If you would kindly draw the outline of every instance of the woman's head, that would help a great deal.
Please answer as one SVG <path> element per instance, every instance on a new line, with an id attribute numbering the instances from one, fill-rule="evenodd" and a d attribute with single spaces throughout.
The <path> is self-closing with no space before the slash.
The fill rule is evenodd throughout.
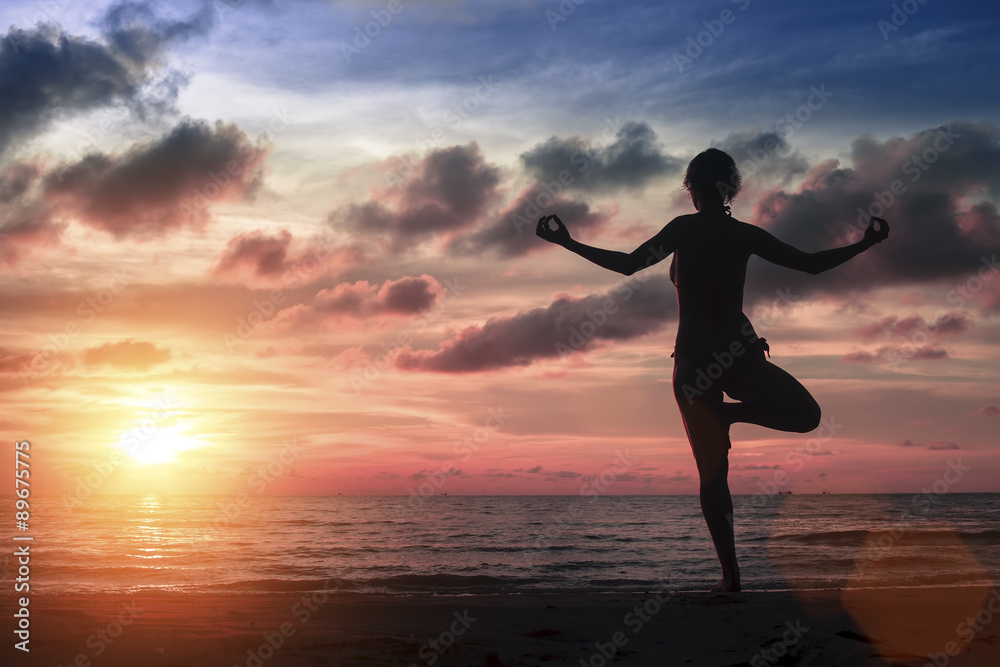
<path id="1" fill-rule="evenodd" d="M 686 171 L 682 187 L 688 190 L 696 208 L 700 210 L 707 204 L 728 205 L 737 195 L 742 185 L 742 177 L 735 162 L 726 152 L 713 148 L 709 148 L 693 158 Z"/>

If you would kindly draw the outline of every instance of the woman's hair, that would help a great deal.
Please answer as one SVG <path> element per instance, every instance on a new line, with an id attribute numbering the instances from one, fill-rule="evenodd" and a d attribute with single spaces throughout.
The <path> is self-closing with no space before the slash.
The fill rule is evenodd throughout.
<path id="1" fill-rule="evenodd" d="M 737 196 L 742 184 L 742 176 L 734 160 L 727 153 L 715 148 L 710 148 L 696 155 L 691 161 L 684 176 L 683 187 L 688 190 L 694 201 L 701 202 L 719 201 L 724 204 L 728 204 Z"/>

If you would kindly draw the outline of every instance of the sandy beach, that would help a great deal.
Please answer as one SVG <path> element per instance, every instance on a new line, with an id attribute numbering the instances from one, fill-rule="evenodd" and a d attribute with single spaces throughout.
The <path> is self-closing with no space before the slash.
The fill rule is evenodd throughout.
<path id="1" fill-rule="evenodd" d="M 393 597 L 332 593 L 263 595 L 145 594 L 134 596 L 33 596 L 31 603 L 30 655 L 14 649 L 9 639 L 3 649 L 3 665 L 174 667 L 361 665 L 698 665 L 702 666 L 773 665 L 999 665 L 1000 593 L 996 588 L 922 588 L 844 591 L 752 592 L 733 594 L 652 592 L 644 595 L 578 595 Z"/>

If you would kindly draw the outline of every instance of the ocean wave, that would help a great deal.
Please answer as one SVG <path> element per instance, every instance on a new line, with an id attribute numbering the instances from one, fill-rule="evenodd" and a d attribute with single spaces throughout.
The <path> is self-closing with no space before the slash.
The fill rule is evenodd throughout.
<path id="1" fill-rule="evenodd" d="M 862 546 L 869 543 L 890 540 L 889 544 L 943 544 L 954 543 L 956 537 L 967 543 L 994 545 L 1000 545 L 1000 531 L 993 530 L 975 531 L 940 530 L 925 530 L 901 528 L 888 528 L 884 530 L 867 531 L 863 530 L 831 531 L 811 533 L 766 535 L 746 539 L 751 542 L 769 542 L 840 546 Z"/>

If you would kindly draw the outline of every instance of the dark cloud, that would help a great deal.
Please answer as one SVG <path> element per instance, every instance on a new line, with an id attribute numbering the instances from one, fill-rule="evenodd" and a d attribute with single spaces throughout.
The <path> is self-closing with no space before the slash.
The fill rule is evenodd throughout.
<path id="1" fill-rule="evenodd" d="M 177 21 L 158 18 L 149 3 L 126 0 L 113 5 L 107 10 L 100 23 L 103 32 L 111 47 L 131 63 L 140 68 L 146 68 L 160 57 L 167 45 L 207 35 L 214 26 L 215 10 L 211 2 L 205 3 L 192 17 Z"/>
<path id="2" fill-rule="evenodd" d="M 120 156 L 93 153 L 75 163 L 61 167 L 46 176 L 45 187 L 47 199 L 57 203 L 62 213 L 119 238 L 155 239 L 184 227 L 201 228 L 210 220 L 209 207 L 218 202 L 248 199 L 260 188 L 263 177 L 263 162 L 270 149 L 251 142 L 247 135 L 234 124 L 215 123 L 214 129 L 205 122 L 186 119 L 158 141 L 138 145 Z"/>
<path id="3" fill-rule="evenodd" d="M 559 181 L 561 173 L 568 171 L 572 179 L 566 187 L 590 192 L 611 191 L 623 188 L 641 188 L 653 179 L 679 171 L 684 167 L 683 161 L 662 152 L 658 144 L 656 134 L 647 123 L 631 121 L 624 124 L 616 133 L 614 141 L 605 146 L 600 146 L 576 136 L 565 138 L 553 137 L 520 155 L 524 168 L 535 177 L 546 182 Z"/>
<path id="4" fill-rule="evenodd" d="M 150 342 L 129 340 L 106 344 L 85 350 L 83 356 L 83 360 L 86 365 L 106 365 L 135 370 L 143 370 L 168 361 L 171 355 L 169 350 L 160 348 Z"/>
<path id="5" fill-rule="evenodd" d="M 889 363 L 894 369 L 910 361 L 933 361 L 951 358 L 946 348 L 927 344 L 929 345 L 883 345 L 873 352 L 862 350 L 856 350 L 842 356 L 839 361 L 847 363 L 875 363 L 880 362 Z"/>
<path id="6" fill-rule="evenodd" d="M 281 275 L 287 268 L 288 252 L 292 239 L 291 233 L 283 229 L 276 237 L 259 231 L 237 235 L 228 242 L 226 252 L 215 270 L 220 273 L 229 273 L 236 272 L 245 266 L 250 269 L 253 274 L 261 276 Z"/>
<path id="7" fill-rule="evenodd" d="M 544 186 L 536 185 L 526 189 L 503 210 L 493 222 L 465 236 L 455 238 L 449 246 L 449 251 L 456 254 L 492 252 L 504 258 L 521 256 L 537 250 L 547 249 L 551 245 L 536 236 L 535 231 L 538 219 L 543 215 L 556 214 L 574 234 L 588 230 L 600 228 L 611 216 L 606 213 L 592 210 L 586 202 L 565 199 L 562 195 L 553 196 Z"/>
<path id="8" fill-rule="evenodd" d="M 983 407 L 976 411 L 972 416 L 978 416 L 995 417 L 1000 416 L 1000 407 L 991 404 Z"/>
<path id="9" fill-rule="evenodd" d="M 0 155 L 17 140 L 37 133 L 57 114 L 85 111 L 134 98 L 147 73 L 128 66 L 106 45 L 62 33 L 53 26 L 41 26 L 33 30 L 11 28 L 5 37 L 0 37 L 0 98 L 5 102 L 0 107 Z"/>
<path id="10" fill-rule="evenodd" d="M 953 312 L 940 315 L 935 321 L 928 322 L 918 315 L 914 315 L 901 319 L 895 316 L 889 316 L 856 329 L 855 334 L 864 339 L 873 339 L 881 337 L 902 338 L 915 338 L 918 333 L 922 332 L 924 336 L 939 335 L 956 335 L 967 330 L 971 323 L 971 318 L 964 312 Z"/>
<path id="11" fill-rule="evenodd" d="M 360 247 L 350 245 L 334 246 L 317 240 L 300 243 L 286 229 L 272 235 L 256 229 L 255 231 L 238 234 L 228 241 L 225 251 L 214 270 L 216 277 L 245 282 L 260 286 L 274 286 L 294 281 L 311 282 L 332 274 L 338 274 L 347 268 L 365 262 L 366 258 Z"/>
<path id="12" fill-rule="evenodd" d="M 413 315 L 429 310 L 437 301 L 442 291 L 440 284 L 430 275 L 424 274 L 420 276 L 408 276 L 395 280 L 387 280 L 381 286 L 362 281 L 341 284 L 318 292 L 311 303 L 294 305 L 281 311 L 275 318 L 280 328 L 310 328 L 322 323 L 335 321 L 345 318 L 363 319 L 381 316 L 402 317 Z"/>
<path id="13" fill-rule="evenodd" d="M 39 165 L 24 161 L 15 161 L 5 166 L 0 172 L 0 204 L 9 204 L 19 199 L 28 191 L 30 187 L 38 181 L 42 171 Z"/>
<path id="14" fill-rule="evenodd" d="M 396 366 L 401 369 L 453 373 L 485 371 L 516 366 L 525 366 L 540 360 L 559 357 L 564 354 L 591 349 L 600 342 L 630 339 L 658 331 L 676 318 L 676 305 L 673 286 L 665 275 L 653 274 L 644 281 L 630 280 L 607 292 L 579 298 L 561 296 L 549 305 L 507 317 L 490 318 L 484 325 L 467 327 L 451 340 L 444 342 L 438 350 L 404 350 L 396 357 Z"/>
<path id="15" fill-rule="evenodd" d="M 100 22 L 107 43 L 70 35 L 51 24 L 40 24 L 32 29 L 10 28 L 5 36 L 0 37 L 0 97 L 4 102 L 0 107 L 0 156 L 19 141 L 37 134 L 54 118 L 119 104 L 128 105 L 142 116 L 149 111 L 161 113 L 172 104 L 183 77 L 172 71 L 156 82 L 154 75 L 161 67 L 160 56 L 168 46 L 208 32 L 215 13 L 209 2 L 190 19 L 178 21 L 158 19 L 147 3 L 121 2 L 109 8 Z"/>
<path id="16" fill-rule="evenodd" d="M 956 122 L 946 126 L 924 130 L 908 138 L 894 137 L 881 142 L 865 134 L 852 143 L 851 167 L 843 167 L 834 159 L 815 165 L 796 193 L 774 190 L 757 201 L 752 222 L 768 229 L 778 238 L 808 252 L 840 246 L 859 239 L 869 214 L 887 218 L 892 228 L 890 239 L 851 263 L 849 271 L 842 268 L 797 283 L 803 291 L 817 293 L 849 292 L 879 286 L 965 279 L 979 271 L 984 256 L 988 258 L 1000 251 L 1000 229 L 993 204 L 968 204 L 966 198 L 987 196 L 1000 200 L 1000 130 L 986 123 Z M 787 270 L 758 262 L 751 264 L 750 301 L 788 286 Z"/>
<path id="17" fill-rule="evenodd" d="M 18 266 L 34 250 L 58 246 L 66 224 L 52 221 L 50 208 L 39 202 L 22 204 L 4 205 L 0 212 L 0 263 L 9 266 Z"/>
<path id="18" fill-rule="evenodd" d="M 745 182 L 752 177 L 761 179 L 769 185 L 781 187 L 786 185 L 795 177 L 806 173 L 810 166 L 807 159 L 799 152 L 792 150 L 785 137 L 773 131 L 760 131 L 755 128 L 731 133 L 720 141 L 712 142 L 712 146 L 729 154 L 737 163 Z"/>
<path id="19" fill-rule="evenodd" d="M 672 477 L 661 476 L 656 476 L 662 481 L 666 483 L 688 483 L 693 481 L 693 477 L 678 470 Z"/>
<path id="20" fill-rule="evenodd" d="M 962 448 L 956 443 L 948 441 L 943 441 L 927 444 L 921 442 L 909 440 L 900 441 L 899 445 L 903 447 L 914 448 L 922 448 L 930 450 L 939 450 L 941 451 L 956 450 Z"/>
<path id="21" fill-rule="evenodd" d="M 581 473 L 570 471 L 556 471 L 549 473 L 543 473 L 547 481 L 555 481 L 563 479 L 575 479 L 583 477 Z"/>
<path id="22" fill-rule="evenodd" d="M 387 248 L 399 251 L 435 235 L 448 235 L 475 225 L 491 202 L 496 198 L 500 177 L 499 169 L 485 162 L 481 150 L 474 141 L 466 145 L 432 151 L 415 166 L 405 182 L 397 187 L 379 194 L 378 199 L 347 206 L 330 215 L 329 223 L 358 233 L 382 238 Z"/>

